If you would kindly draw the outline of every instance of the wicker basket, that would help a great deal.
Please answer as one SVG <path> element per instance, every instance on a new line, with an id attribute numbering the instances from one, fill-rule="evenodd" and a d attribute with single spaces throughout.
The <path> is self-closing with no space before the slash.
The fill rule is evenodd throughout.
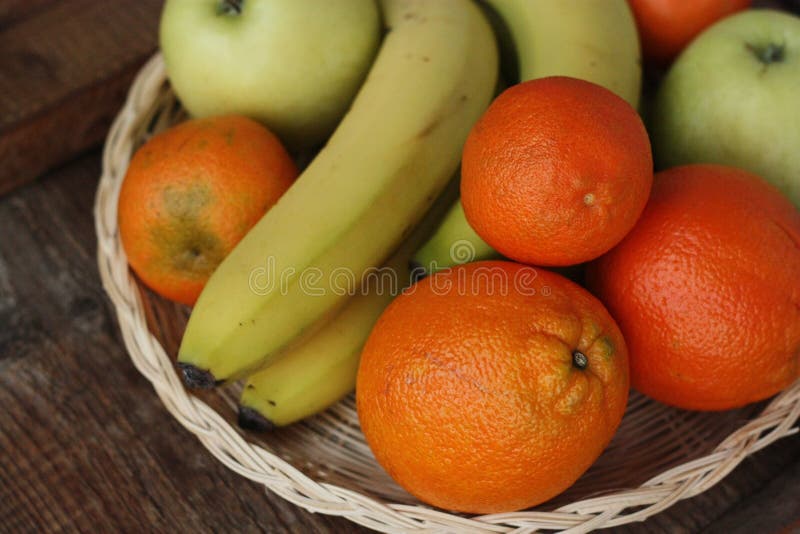
<path id="1" fill-rule="evenodd" d="M 162 58 L 157 55 L 141 70 L 107 138 L 95 208 L 99 267 L 103 284 L 116 309 L 123 338 L 134 364 L 150 382 L 170 413 L 229 468 L 309 511 L 346 517 L 357 523 L 384 532 L 453 531 L 486 532 L 528 532 L 538 529 L 582 531 L 640 521 L 714 485 L 748 455 L 799 429 L 792 427 L 800 416 L 800 381 L 769 402 L 721 413 L 688 412 L 670 408 L 633 393 L 623 423 L 611 444 L 593 467 L 568 491 L 544 505 L 528 511 L 472 517 L 448 513 L 424 506 L 394 483 L 376 463 L 360 432 L 352 397 L 306 422 L 262 436 L 240 431 L 235 423 L 239 384 L 208 393 L 188 394 L 175 371 L 171 355 L 175 354 L 189 313 L 186 308 L 163 300 L 142 287 L 130 273 L 117 231 L 117 199 L 121 182 L 134 149 L 154 133 L 184 118 L 167 83 Z"/>

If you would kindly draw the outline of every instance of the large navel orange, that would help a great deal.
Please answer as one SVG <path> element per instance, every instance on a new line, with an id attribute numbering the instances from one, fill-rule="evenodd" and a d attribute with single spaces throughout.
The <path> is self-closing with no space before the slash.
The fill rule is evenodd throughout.
<path id="1" fill-rule="evenodd" d="M 489 261 L 463 265 L 428 277 L 394 300 L 378 321 L 364 348 L 357 378 L 357 409 L 363 432 L 378 461 L 398 483 L 424 502 L 447 509 L 473 513 L 504 512 L 526 508 L 548 500 L 570 486 L 595 460 L 610 441 L 624 413 L 628 392 L 627 349 L 619 330 L 600 302 L 579 286 L 554 273 L 511 262 Z"/>
<path id="2" fill-rule="evenodd" d="M 731 167 L 712 165 L 690 165 L 667 170 L 656 175 L 651 200 L 636 227 L 616 248 L 589 266 L 588 283 L 617 319 L 627 341 L 631 359 L 632 384 L 638 390 L 662 402 L 687 409 L 718 410 L 733 408 L 766 398 L 788 386 L 800 376 L 800 212 L 772 186 L 753 174 Z"/>
<path id="3" fill-rule="evenodd" d="M 241 116 L 223 116 L 187 121 L 155 136 L 138 150 L 131 161 L 122 185 L 118 203 L 118 219 L 121 239 L 131 267 L 145 284 L 158 293 L 172 300 L 192 305 L 215 268 L 247 232 L 290 186 L 297 174 L 297 169 L 276 136 L 257 122 Z"/>
<path id="4" fill-rule="evenodd" d="M 586 81 L 565 77 L 550 77 L 525 82 L 507 89 L 495 100 L 473 128 L 463 149 L 461 193 L 463 206 L 468 222 L 485 241 L 503 255 L 524 263 L 558 266 L 577 264 L 597 257 L 619 242 L 635 223 L 646 203 L 652 182 L 653 166 L 648 135 L 637 111 L 621 98 L 604 88 Z"/>

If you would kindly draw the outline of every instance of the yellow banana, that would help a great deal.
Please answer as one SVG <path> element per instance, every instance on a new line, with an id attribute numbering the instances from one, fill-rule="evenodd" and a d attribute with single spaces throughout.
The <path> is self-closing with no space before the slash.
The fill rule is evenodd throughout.
<path id="1" fill-rule="evenodd" d="M 240 399 L 239 424 L 244 428 L 255 430 L 268 430 L 276 426 L 284 426 L 318 413 L 332 405 L 354 389 L 361 350 L 379 316 L 400 290 L 410 283 L 412 274 L 409 270 L 409 258 L 423 240 L 431 234 L 444 213 L 458 195 L 458 174 L 418 225 L 383 268 L 377 271 L 364 288 L 355 296 L 328 322 L 306 341 L 280 355 L 278 360 L 248 377 Z"/>
<path id="2" fill-rule="evenodd" d="M 372 68 L 346 116 L 322 150 L 279 202 L 259 221 L 213 274 L 192 312 L 177 358 L 186 384 L 191 387 L 212 387 L 219 382 L 238 378 L 274 360 L 279 353 L 344 303 L 347 295 L 335 288 L 341 273 L 360 281 L 368 268 L 382 264 L 401 241 L 405 233 L 418 222 L 459 164 L 462 145 L 471 127 L 490 102 L 497 76 L 498 56 L 493 33 L 481 11 L 470 0 L 382 0 L 381 5 L 385 24 L 388 30 Z"/>

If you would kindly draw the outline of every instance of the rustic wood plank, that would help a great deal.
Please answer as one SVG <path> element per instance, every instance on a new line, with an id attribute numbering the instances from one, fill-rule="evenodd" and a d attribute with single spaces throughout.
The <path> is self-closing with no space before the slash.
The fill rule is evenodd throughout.
<path id="1" fill-rule="evenodd" d="M 6 27 L 19 22 L 40 12 L 58 0 L 3 0 L 0 4 L 0 31 Z"/>
<path id="2" fill-rule="evenodd" d="M 764 485 L 757 492 L 729 505 L 729 512 L 710 525 L 707 530 L 707 534 L 734 534 L 739 533 L 791 531 L 800 532 L 800 461 L 795 461 Z M 800 457 L 800 439 L 794 439 L 794 457 Z M 762 454 L 774 455 L 778 449 L 767 449 Z"/>
<path id="3" fill-rule="evenodd" d="M 0 194 L 5 193 L 101 142 L 114 115 L 121 105 L 136 71 L 156 48 L 161 0 L 119 0 L 112 2 L 97 2 L 93 0 L 29 1 L 12 0 L 0 9 L 0 88 Z"/>

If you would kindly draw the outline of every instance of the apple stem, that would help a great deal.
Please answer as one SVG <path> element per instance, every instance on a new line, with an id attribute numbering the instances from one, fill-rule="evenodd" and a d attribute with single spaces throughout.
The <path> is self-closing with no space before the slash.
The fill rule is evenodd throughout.
<path id="1" fill-rule="evenodd" d="M 754 54 L 758 60 L 766 65 L 773 63 L 782 61 L 784 57 L 785 45 L 770 43 L 765 46 L 754 45 L 747 42 L 746 46 L 750 52 Z"/>
<path id="2" fill-rule="evenodd" d="M 244 0 L 221 0 L 218 5 L 217 10 L 217 15 L 237 15 L 241 14 L 243 7 Z"/>

